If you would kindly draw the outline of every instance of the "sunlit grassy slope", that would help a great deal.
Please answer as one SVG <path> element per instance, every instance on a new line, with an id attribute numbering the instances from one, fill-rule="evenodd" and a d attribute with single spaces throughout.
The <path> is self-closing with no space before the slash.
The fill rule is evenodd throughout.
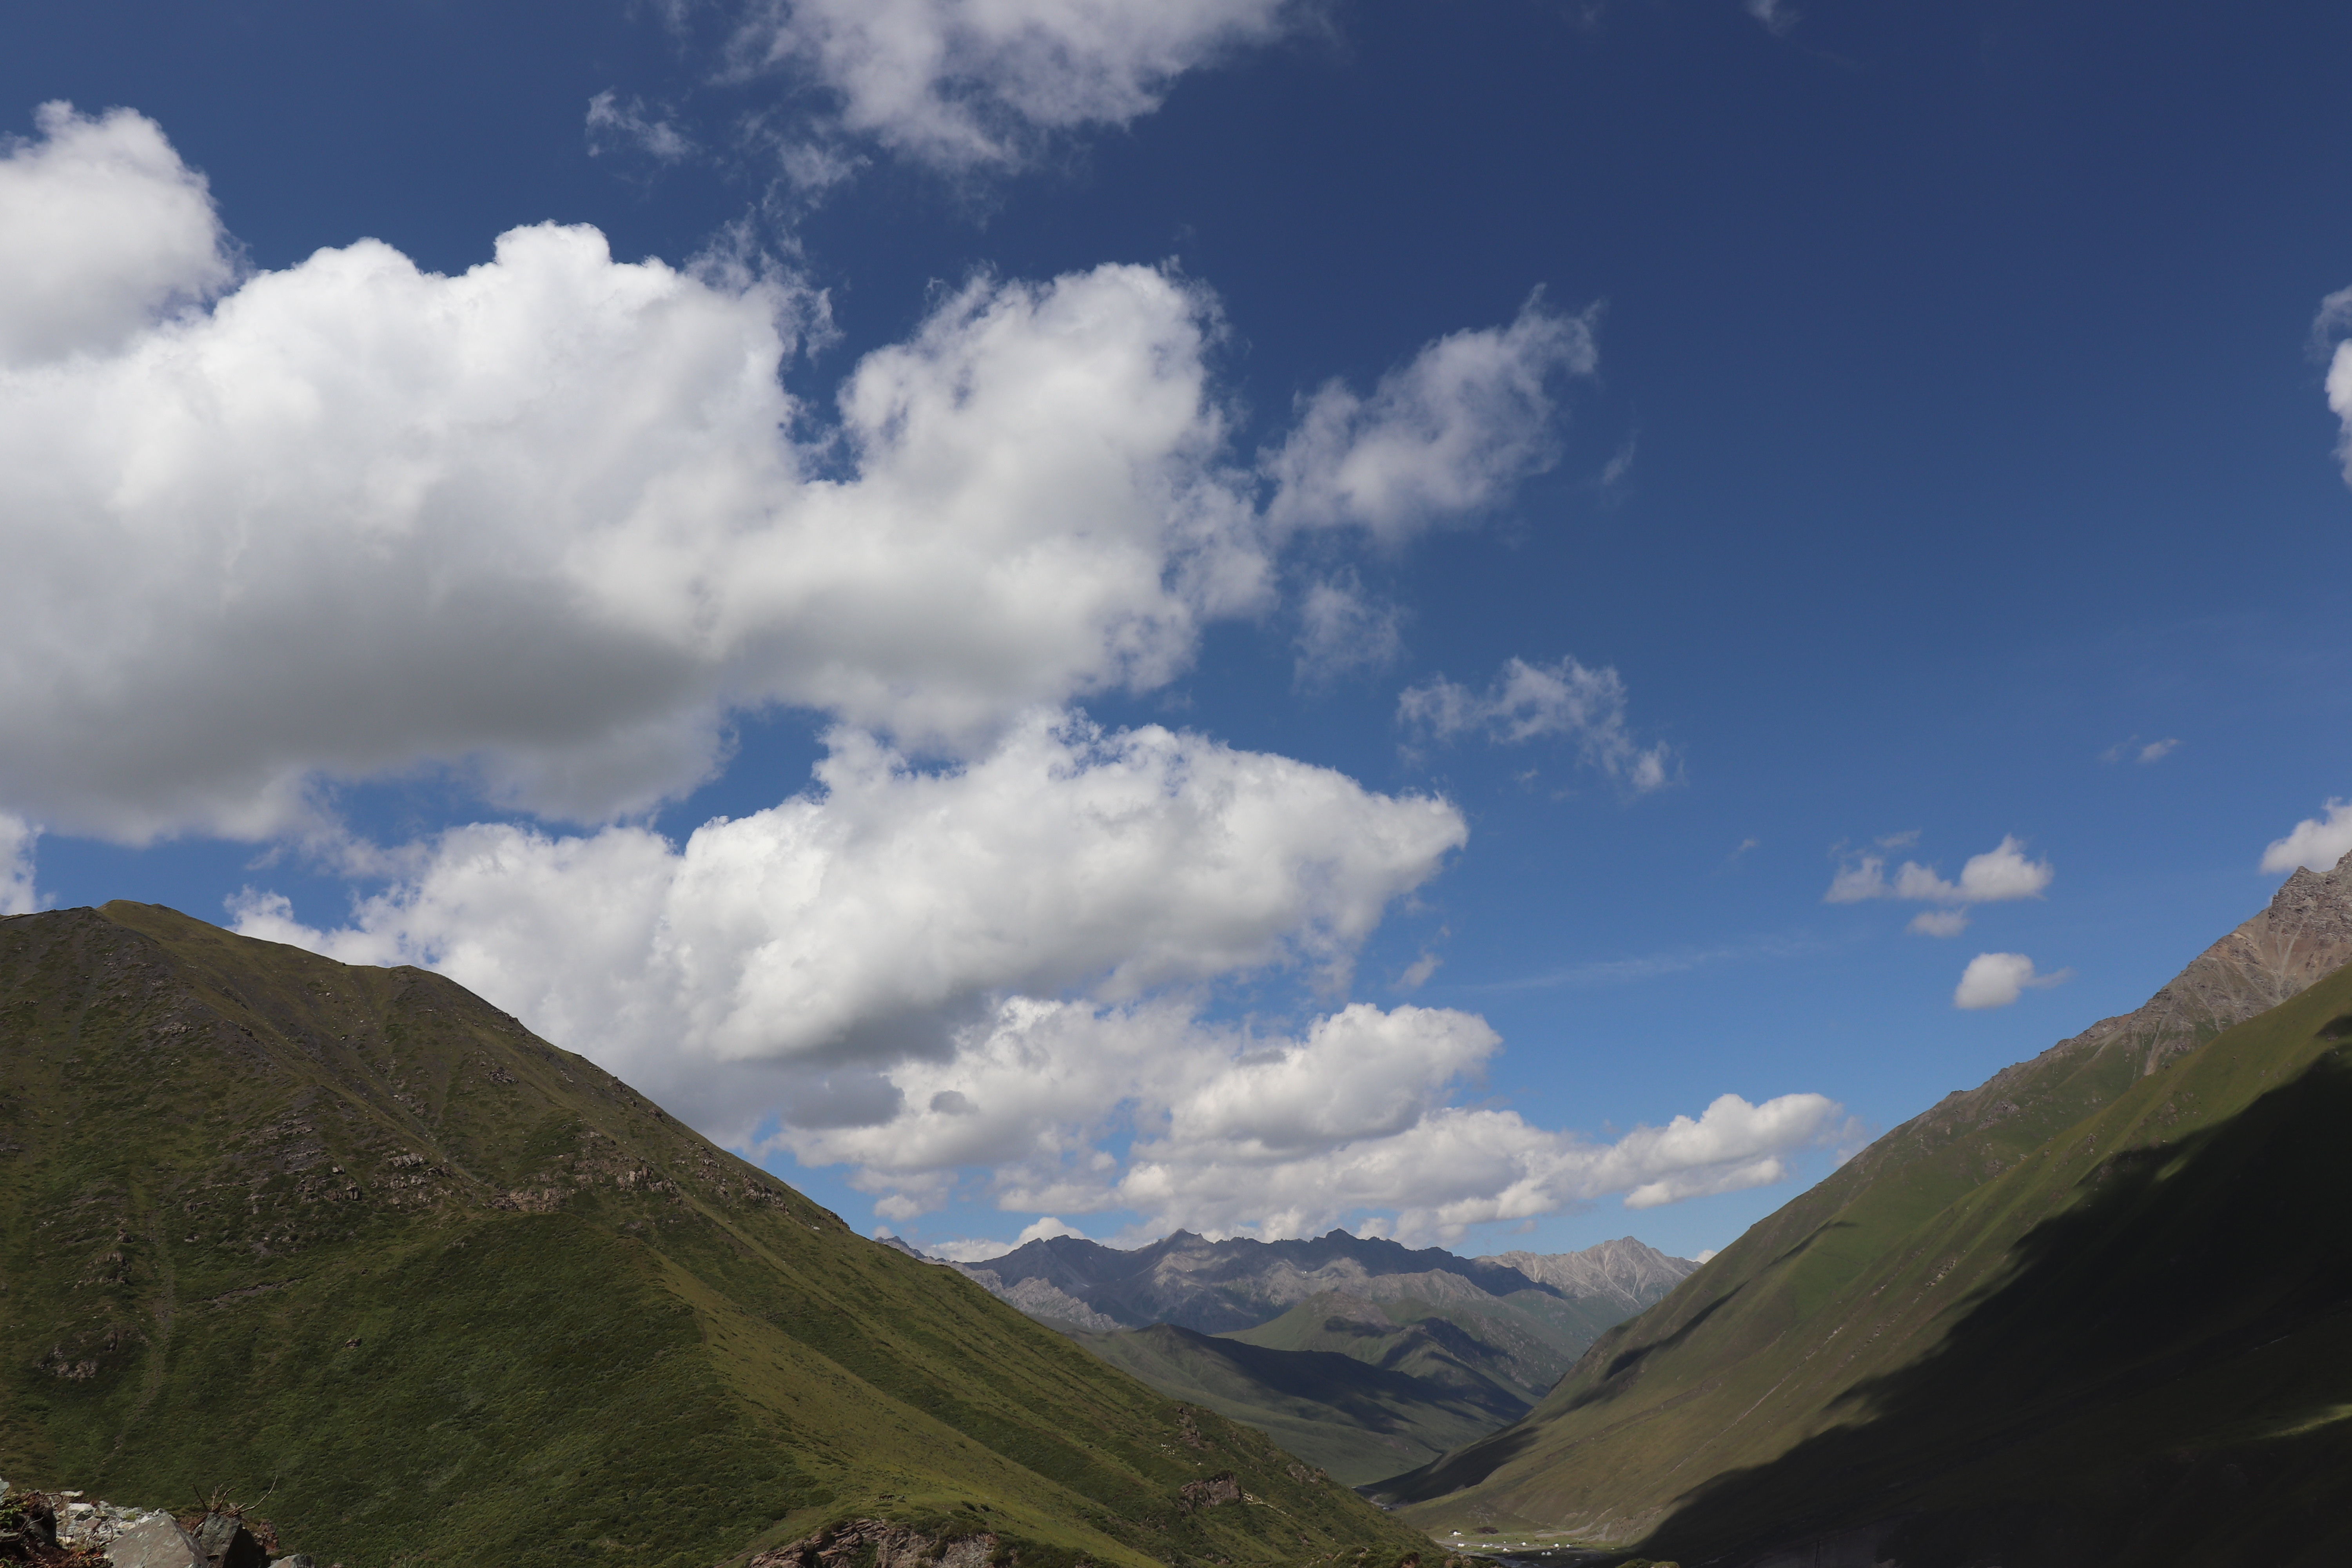
<path id="1" fill-rule="evenodd" d="M 1247 1429 L 1162 1398 L 952 1273 L 872 1244 L 781 1183 L 706 1142 L 614 1079 L 433 973 L 352 967 L 224 932 L 159 907 L 118 904 L 0 920 L 0 1476 L 159 1505 L 214 1491 L 260 1499 L 290 1543 L 344 1564 L 719 1563 L 839 1519 L 877 1515 L 1000 1535 L 1029 1563 L 1394 1561 L 1422 1541 Z M 1253 1501 L 1187 1510 L 1180 1488 L 1230 1469 Z"/>
<path id="2" fill-rule="evenodd" d="M 2131 1051 L 2052 1055 L 2034 1071 L 2012 1069 L 2000 1093 L 1965 1099 L 1879 1160 L 1859 1160 L 1758 1226 L 1643 1316 L 1604 1337 L 1529 1417 L 1399 1482 L 1417 1523 L 1558 1528 L 1690 1560 L 1748 1562 L 1773 1546 L 1840 1533 L 1905 1566 L 2352 1562 L 2352 970 L 2141 1074 Z"/>

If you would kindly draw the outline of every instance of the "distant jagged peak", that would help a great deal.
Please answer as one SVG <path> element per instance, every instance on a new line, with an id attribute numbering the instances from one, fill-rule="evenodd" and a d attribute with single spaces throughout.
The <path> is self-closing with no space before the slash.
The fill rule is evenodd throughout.
<path id="1" fill-rule="evenodd" d="M 1480 1305 L 1532 1292 L 1559 1303 L 1587 1300 L 1634 1311 L 1661 1297 L 1696 1265 L 1670 1258 L 1631 1238 L 1604 1244 L 1543 1272 L 1553 1260 L 1525 1253 L 1538 1267 L 1523 1269 L 1510 1258 L 1475 1258 L 1334 1229 L 1319 1237 L 1267 1241 L 1235 1237 L 1214 1241 L 1182 1229 L 1137 1248 L 1121 1249 L 1077 1237 L 1042 1237 L 992 1258 L 957 1266 L 983 1287 L 1031 1314 L 1064 1322 L 1173 1323 L 1211 1334 L 1255 1326 L 1307 1300 L 1337 1291 L 1365 1300 L 1417 1300 L 1437 1305 Z"/>
<path id="2" fill-rule="evenodd" d="M 1547 1255 L 1517 1250 L 1491 1256 L 1480 1261 L 1500 1263 L 1570 1295 L 1617 1300 L 1636 1310 L 1659 1300 L 1700 1266 L 1696 1261 L 1670 1256 L 1630 1236 L 1568 1253 Z"/>

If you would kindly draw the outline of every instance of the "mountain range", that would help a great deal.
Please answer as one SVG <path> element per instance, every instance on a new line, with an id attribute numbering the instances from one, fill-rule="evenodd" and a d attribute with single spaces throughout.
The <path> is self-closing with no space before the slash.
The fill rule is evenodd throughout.
<path id="1" fill-rule="evenodd" d="M 431 972 L 355 967 L 226 932 L 160 907 L 120 903 L 0 919 L 0 1472 L 19 1488 L 72 1489 L 132 1506 L 179 1508 L 205 1499 L 256 1503 L 322 1561 L 705 1567 L 873 1557 L 1057 1568 L 1339 1561 L 1389 1568 L 1428 1542 L 1249 1428 L 1160 1394 L 961 1278 L 876 1244 L 769 1174 L 707 1142 L 623 1083 Z"/>
<path id="2" fill-rule="evenodd" d="M 1623 1543 L 1648 1554 L 1723 1564 L 1899 1564 L 1906 1568 L 2338 1563 L 2352 1554 L 2352 856 L 2326 876 L 2299 869 L 2261 912 L 2206 951 L 2138 1010 L 2103 1022 L 1905 1123 L 1738 1239 L 1652 1309 L 1603 1335 L 1528 1416 L 1381 1488 L 1408 1519 L 1441 1532 L 1483 1527 L 1532 1539 Z"/>
<path id="3" fill-rule="evenodd" d="M 1169 1395 L 1202 1405 L 1255 1427 L 1351 1486 L 1389 1478 L 1526 1415 L 1601 1331 L 1661 1298 L 1696 1266 L 1624 1237 L 1578 1253 L 1475 1258 L 1334 1230 L 1318 1238 L 1266 1242 L 1243 1237 L 1215 1241 L 1181 1231 L 1139 1249 L 1117 1249 L 1076 1236 L 1035 1240 L 992 1260 L 954 1266 L 992 1292 Z"/>

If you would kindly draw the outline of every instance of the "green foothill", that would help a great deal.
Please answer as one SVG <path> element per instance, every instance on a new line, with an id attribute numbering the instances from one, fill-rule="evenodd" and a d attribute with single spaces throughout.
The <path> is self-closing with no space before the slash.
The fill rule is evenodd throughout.
<path id="1" fill-rule="evenodd" d="M 708 1142 L 618 1080 L 430 972 L 348 966 L 146 905 L 120 904 L 0 919 L 0 1476 L 160 1508 L 210 1495 L 261 1500 L 288 1541 L 346 1565 L 610 1563 L 706 1568 L 861 1519 L 972 1540 L 1024 1564 L 1396 1563 L 1428 1542 L 1249 1429 L 1162 1397 L 950 1271 L 877 1245 L 773 1177 Z"/>

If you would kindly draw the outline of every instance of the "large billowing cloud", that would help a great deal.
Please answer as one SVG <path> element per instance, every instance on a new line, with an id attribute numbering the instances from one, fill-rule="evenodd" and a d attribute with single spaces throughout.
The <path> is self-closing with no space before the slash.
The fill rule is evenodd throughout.
<path id="1" fill-rule="evenodd" d="M 1043 134 L 1093 125 L 1120 125 L 1157 109 L 1176 78 L 1232 48 L 1278 35 L 1302 7 L 1293 0 L 761 0 L 751 6 L 735 44 L 744 67 L 781 68 L 812 80 L 833 100 L 841 131 L 873 139 L 896 152 L 950 168 L 1003 165 L 1031 151 Z"/>
<path id="2" fill-rule="evenodd" d="M 363 904 L 351 930 L 288 935 L 353 962 L 428 963 L 627 1075 L 670 1083 L 679 1062 L 781 1061 L 859 1068 L 947 1050 L 953 1032 L 1003 994 L 1082 992 L 1117 1004 L 1164 987 L 1296 963 L 1343 985 L 1352 953 L 1394 898 L 1426 881 L 1466 836 L 1460 812 L 1441 799 L 1376 795 L 1336 772 L 1154 728 L 1113 734 L 1038 714 L 983 757 L 953 770 L 920 772 L 856 731 L 836 731 L 815 791 L 741 818 L 708 823 L 679 847 L 635 826 L 562 838 L 504 825 L 461 827 L 441 837 L 395 889 Z M 762 1110 L 719 1101 L 699 1110 L 740 1138 Z M 278 935 L 279 917 L 256 905 L 245 929 Z"/>
<path id="3" fill-rule="evenodd" d="M 392 247 L 365 240 L 247 280 L 208 310 L 156 314 L 219 283 L 218 238 L 200 183 L 137 115 L 83 120 L 58 108 L 0 165 L 0 234 L 25 235 L 54 212 L 97 214 L 57 242 L 63 255 L 111 250 L 125 223 L 158 232 L 130 288 L 97 268 L 89 310 L 52 312 L 50 259 L 34 247 L 1 251 L 0 299 L 34 300 L 22 321 L 75 320 L 90 350 L 58 360 L 47 342 L 0 363 L 0 624 L 1 802 L 52 827 L 131 839 L 190 829 L 261 837 L 300 828 L 321 782 L 456 766 L 499 800 L 541 815 L 591 821 L 643 808 L 709 775 L 730 712 L 778 702 L 814 709 L 919 748 L 973 755 L 1024 711 L 1108 689 L 1152 688 L 1185 667 L 1204 618 L 1260 611 L 1272 596 L 1261 488 L 1317 493 L 1382 527 L 1493 500 L 1537 437 L 1529 390 L 1582 327 L 1531 313 L 1506 331 L 1444 339 L 1346 420 L 1347 437 L 1297 442 L 1276 485 L 1235 464 L 1205 362 L 1215 308 L 1201 289 L 1149 268 L 1105 267 L 1037 285 L 982 279 L 945 296 L 909 341 L 866 355 L 823 422 L 777 382 L 804 297 L 789 286 L 614 260 L 595 230 L 541 226 L 501 236 L 493 259 L 454 278 L 422 272 Z M 102 204 L 57 195 L 83 169 Z"/>

